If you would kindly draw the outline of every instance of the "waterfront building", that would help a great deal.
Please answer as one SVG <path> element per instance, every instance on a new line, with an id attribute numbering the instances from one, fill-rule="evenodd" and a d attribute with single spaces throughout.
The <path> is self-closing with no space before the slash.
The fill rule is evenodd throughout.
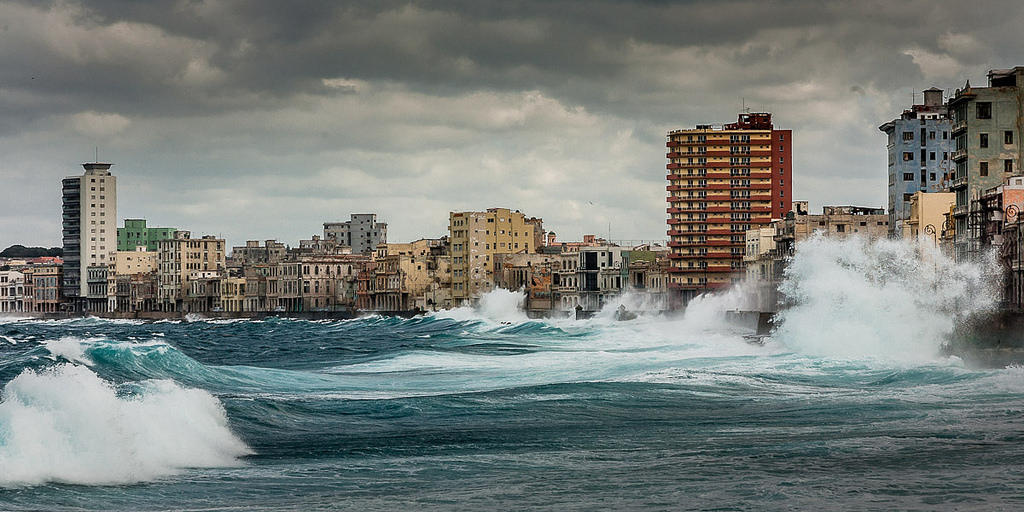
<path id="1" fill-rule="evenodd" d="M 350 214 L 350 221 L 324 223 L 324 239 L 334 240 L 338 245 L 350 247 L 353 254 L 371 254 L 380 243 L 386 243 L 387 223 L 377 222 L 377 214 Z"/>
<path id="2" fill-rule="evenodd" d="M 138 247 L 142 246 L 148 251 L 155 253 L 157 250 L 157 242 L 161 240 L 173 238 L 176 228 L 156 227 L 147 227 L 147 221 L 144 219 L 125 219 L 122 227 L 117 228 L 117 251 L 134 251 Z"/>
<path id="3" fill-rule="evenodd" d="M 902 238 L 916 239 L 923 236 L 933 243 L 938 245 L 944 229 L 949 229 L 946 217 L 950 209 L 955 203 L 955 194 L 948 192 L 930 192 L 918 191 L 912 195 L 908 204 L 908 216 L 905 220 L 902 227 Z"/>
<path id="4" fill-rule="evenodd" d="M 232 248 L 230 257 L 227 260 L 227 265 L 233 267 L 239 267 L 248 265 L 265 264 L 269 264 L 274 265 L 284 260 L 287 255 L 288 249 L 286 245 L 275 240 L 265 240 L 264 245 L 260 245 L 260 241 L 254 240 L 247 241 L 245 246 L 236 246 Z"/>
<path id="5" fill-rule="evenodd" d="M 1024 307 L 1024 230 L 1021 223 L 1024 207 L 1024 177 L 1016 176 L 1006 179 L 1003 185 L 998 188 L 999 200 L 993 209 L 999 211 L 989 211 L 988 216 L 992 218 L 1001 235 L 1001 246 L 997 253 L 1006 272 L 1006 277 L 1003 296 L 1004 302 L 1013 307 L 1018 308 Z M 991 196 L 991 190 L 986 196 Z"/>
<path id="6" fill-rule="evenodd" d="M 23 270 L 26 284 L 25 294 L 31 297 L 31 311 L 37 313 L 55 313 L 60 310 L 62 277 L 62 264 L 41 264 L 30 266 Z"/>
<path id="7" fill-rule="evenodd" d="M 8 270 L 6 271 L 0 271 L 0 313 L 17 313 L 26 312 L 25 280 L 23 272 Z"/>
<path id="8" fill-rule="evenodd" d="M 120 275 L 125 275 L 155 272 L 158 267 L 158 254 L 156 250 L 151 251 L 144 248 L 145 246 L 139 245 L 133 250 L 120 251 L 113 252 L 113 274 Z"/>
<path id="9" fill-rule="evenodd" d="M 668 219 L 672 265 L 672 286 L 681 301 L 686 302 L 699 293 L 724 287 L 739 279 L 735 273 L 742 272 L 746 230 L 767 225 L 773 219 L 781 218 L 790 209 L 792 184 L 792 131 L 775 129 L 770 113 L 742 113 L 736 122 L 724 125 L 698 125 L 692 129 L 675 130 L 668 133 Z"/>
<path id="10" fill-rule="evenodd" d="M 221 272 L 225 267 L 225 240 L 208 235 L 198 239 L 193 239 L 189 231 L 175 231 L 174 238 L 158 241 L 158 290 L 158 300 L 160 311 L 182 311 L 183 303 L 190 291 L 190 279 L 201 277 L 199 272 Z M 213 289 L 208 292 L 204 288 L 202 297 L 213 297 Z"/>
<path id="11" fill-rule="evenodd" d="M 495 284 L 494 265 L 494 255 L 538 251 L 537 240 L 542 239 L 543 235 L 538 236 L 536 231 L 542 220 L 534 218 L 527 219 L 523 213 L 505 208 L 491 208 L 482 212 L 450 212 L 449 234 L 452 276 L 452 298 L 456 307 L 477 299 L 481 294 L 493 289 Z"/>
<path id="12" fill-rule="evenodd" d="M 904 232 L 903 223 L 909 217 L 910 199 L 916 192 L 938 192 L 948 183 L 951 170 L 952 140 L 950 136 L 951 123 L 942 100 L 943 90 L 933 87 L 923 92 L 924 103 L 912 105 L 897 118 L 878 127 L 887 136 L 889 236 L 901 236 Z"/>
<path id="13" fill-rule="evenodd" d="M 954 254 L 957 260 L 972 259 L 981 251 L 985 219 L 980 203 L 982 193 L 1001 184 L 1008 178 L 1019 174 L 1021 167 L 1021 127 L 1024 123 L 1021 98 L 1024 94 L 1024 66 L 1011 69 L 988 71 L 988 87 L 972 87 L 969 82 L 948 100 L 947 106 L 952 118 L 951 132 L 955 142 L 953 155 L 954 169 L 950 190 L 955 193 L 956 203 L 953 214 L 954 222 Z"/>
<path id="14" fill-rule="evenodd" d="M 95 277 L 102 273 L 101 269 L 110 263 L 110 253 L 116 249 L 117 199 L 116 177 L 110 173 L 111 163 L 92 162 L 82 164 L 85 170 L 84 175 L 67 177 L 62 180 L 62 231 L 64 254 L 63 283 L 62 292 L 71 309 L 75 311 L 102 311 L 107 309 L 105 277 L 101 293 L 90 294 L 89 276 Z"/>

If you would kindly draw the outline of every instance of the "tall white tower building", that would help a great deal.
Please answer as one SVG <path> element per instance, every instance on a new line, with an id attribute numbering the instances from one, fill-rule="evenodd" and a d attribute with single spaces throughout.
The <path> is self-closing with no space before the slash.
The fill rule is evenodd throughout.
<path id="1" fill-rule="evenodd" d="M 111 262 L 111 254 L 117 248 L 117 193 L 116 178 L 110 172 L 111 163 L 92 162 L 82 164 L 85 169 L 84 175 L 67 177 L 62 182 L 64 270 L 63 295 L 76 311 L 100 311 L 106 309 L 106 268 Z"/>

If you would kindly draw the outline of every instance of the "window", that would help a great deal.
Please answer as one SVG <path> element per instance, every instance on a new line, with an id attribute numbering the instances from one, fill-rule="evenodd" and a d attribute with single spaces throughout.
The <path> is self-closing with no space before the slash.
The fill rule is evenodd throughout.
<path id="1" fill-rule="evenodd" d="M 948 131 L 943 131 L 943 139 L 946 140 L 948 139 Z"/>
<path id="2" fill-rule="evenodd" d="M 979 172 L 980 176 L 988 176 L 988 162 L 980 162 L 979 165 Z"/>
<path id="3" fill-rule="evenodd" d="M 976 102 L 976 119 L 991 119 L 991 102 Z"/>
<path id="4" fill-rule="evenodd" d="M 988 142 L 988 134 L 986 133 L 981 133 L 979 134 L 980 138 L 979 143 L 980 148 L 987 148 L 989 147 Z"/>
<path id="5" fill-rule="evenodd" d="M 785 140 L 784 134 L 781 134 L 780 132 L 779 136 L 779 140 L 781 141 Z"/>
<path id="6" fill-rule="evenodd" d="M 1010 145 L 1014 143 L 1013 140 L 1013 131 L 1004 131 L 1004 144 Z"/>
<path id="7" fill-rule="evenodd" d="M 904 173 L 903 176 L 904 181 L 913 181 L 914 179 L 914 174 L 912 173 Z"/>
<path id="8" fill-rule="evenodd" d="M 1013 172 L 1013 160 L 1011 159 L 1005 159 L 1004 162 L 1004 172 L 1011 173 Z"/>
<path id="9" fill-rule="evenodd" d="M 913 161 L 913 152 L 903 152 L 903 161 Z"/>
<path id="10" fill-rule="evenodd" d="M 837 224 L 836 227 L 836 231 L 839 232 L 845 232 L 845 225 L 841 224 Z"/>
<path id="11" fill-rule="evenodd" d="M 936 179 L 936 174 L 934 173 L 930 173 L 930 179 L 931 181 L 935 181 Z"/>
<path id="12" fill-rule="evenodd" d="M 934 161 L 936 156 L 935 152 L 930 152 L 929 155 L 929 160 L 930 160 Z"/>
<path id="13" fill-rule="evenodd" d="M 928 136 L 929 140 L 935 140 L 936 136 L 935 135 L 935 131 L 930 131 Z"/>
<path id="14" fill-rule="evenodd" d="M 911 141 L 915 138 L 913 132 L 909 131 L 906 131 L 902 133 L 902 140 L 905 141 Z"/>

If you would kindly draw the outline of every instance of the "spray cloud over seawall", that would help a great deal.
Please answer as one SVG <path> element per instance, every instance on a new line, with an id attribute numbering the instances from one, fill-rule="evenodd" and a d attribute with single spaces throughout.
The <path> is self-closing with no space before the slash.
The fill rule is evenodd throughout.
<path id="1" fill-rule="evenodd" d="M 909 361 L 935 358 L 954 327 L 958 316 L 984 311 L 994 306 L 998 296 L 997 267 L 992 256 L 976 263 L 956 263 L 936 249 L 930 240 L 868 240 L 858 237 L 839 240 L 817 235 L 799 244 L 785 275 L 781 291 L 792 304 L 778 315 L 774 337 L 791 348 L 810 355 L 840 357 L 872 357 Z"/>

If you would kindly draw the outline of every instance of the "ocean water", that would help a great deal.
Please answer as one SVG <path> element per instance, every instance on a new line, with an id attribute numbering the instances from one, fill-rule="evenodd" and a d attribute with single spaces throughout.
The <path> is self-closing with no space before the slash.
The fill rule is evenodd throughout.
<path id="1" fill-rule="evenodd" d="M 743 288 L 698 300 L 682 315 L 615 322 L 613 305 L 591 320 L 529 320 L 517 309 L 518 293 L 491 292 L 479 306 L 411 319 L 369 317 L 345 321 L 225 321 L 197 319 L 152 323 L 82 319 L 58 321 L 0 319 L 0 510 L 564 510 L 629 509 L 786 510 L 1024 510 L 1024 368 L 976 369 L 940 355 L 939 346 L 952 327 L 951 310 L 984 309 L 993 302 L 986 266 L 958 266 L 912 243 L 813 240 L 801 246 L 785 284 L 794 302 L 764 346 L 747 343 L 743 329 L 727 324 L 723 312 L 747 301 Z"/>

